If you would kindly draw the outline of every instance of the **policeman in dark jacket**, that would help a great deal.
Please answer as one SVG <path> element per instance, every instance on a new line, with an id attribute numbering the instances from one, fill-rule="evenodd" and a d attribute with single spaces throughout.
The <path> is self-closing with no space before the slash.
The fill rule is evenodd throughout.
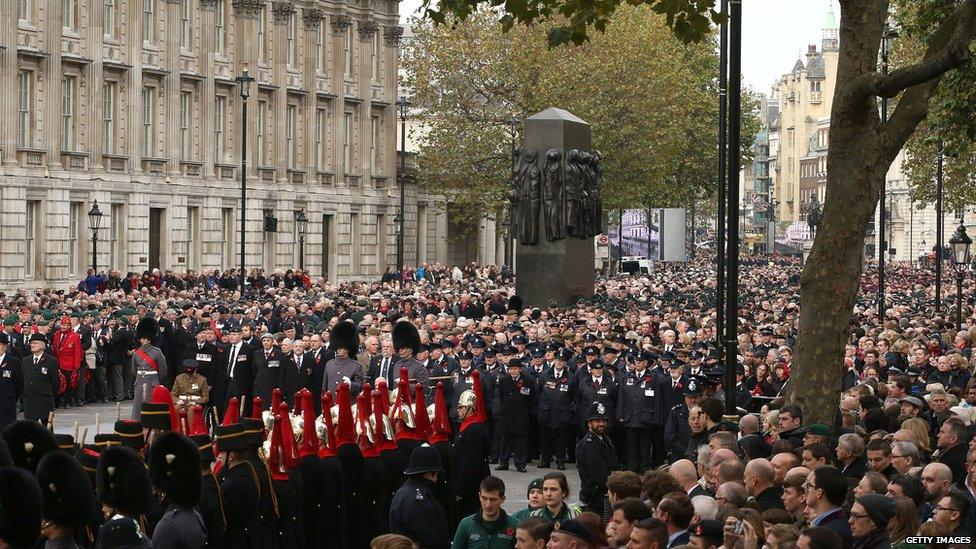
<path id="1" fill-rule="evenodd" d="M 538 414 L 541 457 L 540 468 L 550 467 L 554 455 L 558 470 L 564 470 L 567 453 L 568 432 L 575 422 L 575 402 L 577 387 L 576 379 L 567 369 L 567 361 L 573 356 L 569 349 L 562 349 L 557 352 L 552 368 L 544 371 L 537 384 L 539 396 Z"/>
<path id="2" fill-rule="evenodd" d="M 25 359 L 24 368 L 24 379 L 23 406 L 25 419 L 47 421 L 49 413 L 55 410 L 55 396 L 58 391 L 60 383 L 59 369 L 55 358 L 46 352 L 47 340 L 41 333 L 34 333 L 29 340 L 31 354 Z"/>
<path id="3" fill-rule="evenodd" d="M 24 374 L 20 359 L 12 354 L 9 345 L 9 337 L 7 333 L 0 332 L 0 430 L 16 420 L 18 400 L 22 397 L 24 390 Z"/>
<path id="4" fill-rule="evenodd" d="M 584 416 L 588 431 L 576 447 L 576 458 L 581 483 L 580 494 L 580 502 L 584 504 L 588 510 L 603 516 L 604 497 L 607 493 L 606 480 L 610 473 L 618 468 L 616 452 L 610 439 L 607 435 L 607 427 L 610 417 L 609 408 L 601 402 L 593 402 Z"/>
<path id="5" fill-rule="evenodd" d="M 522 373 L 523 363 L 517 358 L 511 358 L 507 365 L 507 375 L 501 375 L 498 382 L 498 394 L 501 412 L 499 429 L 502 435 L 498 470 L 508 470 L 508 462 L 514 447 L 514 457 L 516 468 L 519 472 L 525 472 L 527 457 L 527 441 L 531 423 L 531 409 L 536 389 L 532 379 Z"/>
<path id="6" fill-rule="evenodd" d="M 391 503 L 389 521 L 390 533 L 407 536 L 424 549 L 444 549 L 450 546 L 451 534 L 448 529 L 445 511 L 436 498 L 435 487 L 438 475 L 443 473 L 438 452 L 435 448 L 425 444 L 414 449 L 410 456 L 409 467 L 403 472 L 409 478 L 395 493 Z"/>
<path id="7" fill-rule="evenodd" d="M 668 457 L 670 463 L 686 458 L 688 454 L 688 447 L 692 434 L 688 419 L 690 409 L 699 404 L 702 395 L 700 383 L 697 377 L 692 377 L 687 382 L 684 389 L 684 402 L 674 405 L 669 412 L 665 427 L 664 439 L 667 445 Z"/>
<path id="8" fill-rule="evenodd" d="M 627 440 L 627 467 L 640 475 L 651 466 L 652 438 L 652 429 L 662 427 L 664 414 L 662 391 L 664 384 L 662 376 L 653 374 L 648 368 L 650 357 L 646 351 L 636 357 L 634 370 L 626 373 L 620 382 L 616 415 L 620 426 L 625 429 Z"/>
<path id="9" fill-rule="evenodd" d="M 577 410 L 578 416 L 581 420 L 580 428 L 584 433 L 586 429 L 585 418 L 593 402 L 600 402 L 609 410 L 614 410 L 616 404 L 618 387 L 604 367 L 602 361 L 596 360 L 588 364 L 589 372 L 583 372 L 584 366 L 578 373 Z"/>

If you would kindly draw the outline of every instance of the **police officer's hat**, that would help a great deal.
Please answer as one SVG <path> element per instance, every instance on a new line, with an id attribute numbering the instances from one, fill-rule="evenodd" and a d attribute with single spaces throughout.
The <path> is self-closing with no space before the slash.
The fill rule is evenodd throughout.
<path id="1" fill-rule="evenodd" d="M 457 353 L 457 356 L 458 360 L 472 360 L 473 356 L 469 351 L 465 350 L 461 350 L 461 351 Z"/>
<path id="2" fill-rule="evenodd" d="M 524 336 L 520 334 L 512 338 L 512 343 L 515 345 L 524 345 L 528 343 L 528 339 Z"/>
<path id="3" fill-rule="evenodd" d="M 74 529 L 80 529 L 88 524 L 96 509 L 94 494 L 88 475 L 80 463 L 64 452 L 52 452 L 45 456 L 38 465 L 37 476 L 42 495 L 44 518 L 59 526 Z"/>
<path id="4" fill-rule="evenodd" d="M 595 356 L 599 356 L 600 353 L 599 348 L 593 345 L 589 345 L 583 348 L 583 355 Z"/>
<path id="5" fill-rule="evenodd" d="M 170 502 L 187 507 L 193 507 L 199 503 L 201 486 L 201 462 L 200 453 L 195 443 L 184 435 L 174 432 L 167 432 L 158 437 L 150 448 L 148 459 L 149 472 L 152 483 L 159 492 L 164 493 Z"/>
<path id="6" fill-rule="evenodd" d="M 556 352 L 556 359 L 563 361 L 569 361 L 573 356 L 573 352 L 567 348 L 563 348 Z"/>
<path id="7" fill-rule="evenodd" d="M 484 352 L 484 356 L 487 358 L 492 358 L 496 357 L 498 353 L 496 349 L 493 347 L 487 347 Z"/>
<path id="8" fill-rule="evenodd" d="M 472 339 L 470 343 L 471 347 L 485 349 L 487 346 L 485 341 L 481 337 L 477 337 Z"/>
<path id="9" fill-rule="evenodd" d="M 591 333 L 587 332 L 589 333 L 584 334 L 583 339 L 582 337 L 583 342 L 588 343 L 592 343 L 596 341 L 597 339 L 595 335 L 596 334 Z"/>
<path id="10" fill-rule="evenodd" d="M 609 416 L 606 405 L 601 402 L 593 402 L 589 407 L 586 419 L 587 422 L 593 420 L 600 419 L 609 420 Z"/>
<path id="11" fill-rule="evenodd" d="M 435 449 L 427 444 L 423 444 L 413 450 L 410 456 L 408 467 L 403 472 L 404 475 L 410 475 L 421 474 L 431 472 L 443 472 L 439 452 Z"/>
<path id="12" fill-rule="evenodd" d="M 96 474 L 96 483 L 99 502 L 110 507 L 120 514 L 135 516 L 148 513 L 152 503 L 152 490 L 148 473 L 144 461 L 133 449 L 122 446 L 114 446 L 106 449 L 100 454 Z"/>
<path id="13" fill-rule="evenodd" d="M 702 390 L 701 383 L 699 380 L 699 376 L 692 376 L 688 381 L 683 392 L 683 396 L 687 396 L 696 397 L 702 395 Z"/>
<path id="14" fill-rule="evenodd" d="M 538 347 L 535 347 L 531 352 L 531 357 L 534 358 L 542 358 L 546 355 L 542 348 Z"/>

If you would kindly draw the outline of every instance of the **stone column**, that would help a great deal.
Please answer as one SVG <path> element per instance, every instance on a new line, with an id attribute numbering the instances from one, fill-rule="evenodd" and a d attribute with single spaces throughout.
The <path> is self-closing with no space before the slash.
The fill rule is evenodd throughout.
<path id="1" fill-rule="evenodd" d="M 46 162 L 49 169 L 60 171 L 62 167 L 60 153 L 62 83 L 61 38 L 63 22 L 63 14 L 60 0 L 45 0 L 43 14 L 44 48 L 49 55 L 45 61 L 39 64 L 39 69 L 36 81 L 40 83 L 42 76 L 44 81 L 43 115 L 41 119 L 43 124 L 41 148 L 47 150 Z M 12 42 L 8 46 L 7 54 L 16 57 L 16 46 Z"/>
<path id="2" fill-rule="evenodd" d="M 125 108 L 118 111 L 126 113 L 124 138 L 125 148 L 118 153 L 129 156 L 131 174 L 142 175 L 142 138 L 141 125 L 143 121 L 143 114 L 142 91 L 144 86 L 142 72 L 142 43 L 144 39 L 142 25 L 142 8 L 131 4 L 127 8 L 127 19 L 124 33 L 120 33 L 120 39 L 123 43 L 122 47 L 127 53 L 126 60 L 132 66 L 128 71 L 128 84 L 124 91 L 120 89 L 120 97 L 125 91 L 127 96 Z M 117 7 L 117 13 L 121 16 L 122 11 Z M 139 235 L 140 239 L 146 235 Z"/>
<path id="3" fill-rule="evenodd" d="M 216 23 L 216 0 L 200 0 L 200 29 L 199 60 L 200 74 L 205 77 L 196 87 L 195 101 L 199 106 L 200 134 L 199 161 L 203 162 L 201 169 L 201 177 L 206 181 L 213 181 L 215 177 L 213 141 L 213 112 L 215 95 L 214 68 L 214 35 L 213 30 Z"/>
<path id="4" fill-rule="evenodd" d="M 363 101 L 361 105 L 359 125 L 360 130 L 359 149 L 362 153 L 359 158 L 360 171 L 362 175 L 362 188 L 366 189 L 371 187 L 373 172 L 370 162 L 369 147 L 377 145 L 372 143 L 371 121 L 373 113 L 371 84 L 370 79 L 370 57 L 367 53 L 371 47 L 372 38 L 378 30 L 377 22 L 367 20 L 359 22 L 357 27 L 358 35 L 358 54 L 354 77 L 357 81 L 359 96 Z"/>
<path id="5" fill-rule="evenodd" d="M 448 221 L 446 208 L 447 204 L 439 203 L 436 217 L 434 234 L 437 235 L 435 251 L 435 261 L 439 261 L 443 264 L 447 265 L 448 255 L 448 244 L 447 240 L 448 230 Z"/>
<path id="6" fill-rule="evenodd" d="M 87 143 L 79 143 L 79 149 L 90 152 L 89 171 L 94 174 L 98 174 L 104 171 L 102 155 L 103 151 L 102 142 L 103 138 L 102 117 L 102 86 L 104 74 L 102 56 L 102 50 L 104 31 L 103 26 L 103 16 L 104 2 L 90 1 L 88 5 L 88 27 L 83 31 L 87 45 L 87 51 L 86 56 L 92 59 L 86 71 L 82 71 L 80 81 L 85 84 L 87 105 L 86 114 L 88 120 Z"/>
<path id="7" fill-rule="evenodd" d="M 317 78 L 315 57 L 322 52 L 316 52 L 316 36 L 323 23 L 323 11 L 319 8 L 302 8 L 302 20 L 305 31 L 304 35 L 305 55 L 303 59 L 303 76 L 305 87 L 309 92 L 306 98 L 305 115 L 301 121 L 304 126 L 304 152 L 305 164 L 308 170 L 305 183 L 317 185 L 317 171 L 315 151 L 315 131 L 318 105 L 317 90 Z M 311 229 L 306 237 L 306 248 L 308 248 Z M 305 212 L 310 219 L 314 218 L 311 212 Z M 309 257 L 306 253 L 306 266 L 309 265 Z"/>
<path id="8" fill-rule="evenodd" d="M 344 173 L 349 169 L 343 163 L 343 157 L 345 102 L 344 84 L 345 80 L 344 67 L 343 39 L 346 31 L 351 25 L 351 18 L 344 14 L 330 15 L 331 36 L 333 56 L 332 75 L 333 87 L 337 97 L 334 108 L 335 120 L 333 125 L 334 163 L 337 186 L 345 181 Z"/>
<path id="9" fill-rule="evenodd" d="M 165 88 L 166 121 L 161 155 L 169 159 L 168 172 L 171 176 L 175 177 L 181 173 L 180 161 L 183 160 L 179 140 L 179 126 L 181 91 L 181 77 L 179 64 L 181 47 L 180 42 L 180 20 L 181 0 L 166 0 L 165 6 L 166 16 L 166 30 L 164 39 L 165 59 L 165 66 L 169 73 L 163 83 Z"/>
<path id="10" fill-rule="evenodd" d="M 272 3 L 273 16 L 272 75 L 273 82 L 279 87 L 274 93 L 274 99 L 269 107 L 270 121 L 275 138 L 272 144 L 272 159 L 278 162 L 277 180 L 280 185 L 288 181 L 288 168 L 286 138 L 286 123 L 288 99 L 287 86 L 288 79 L 287 70 L 287 42 L 286 38 L 288 21 L 295 11 L 294 5 L 285 1 L 276 1 Z M 300 123 L 296 116 L 295 125 Z"/>
<path id="11" fill-rule="evenodd" d="M 17 2 L 0 2 L 0 19 L 6 23 L 0 26 L 0 44 L 5 45 L 7 49 L 0 56 L 0 115 L 7 123 L 0 126 L 0 146 L 3 150 L 3 166 L 17 166 L 17 158 L 16 151 L 17 147 L 16 124 L 12 123 L 17 119 L 17 86 L 18 60 L 16 52 L 17 36 L 17 25 L 19 5 Z M 4 270 L 2 276 L 6 279 L 10 278 L 8 270 Z"/>

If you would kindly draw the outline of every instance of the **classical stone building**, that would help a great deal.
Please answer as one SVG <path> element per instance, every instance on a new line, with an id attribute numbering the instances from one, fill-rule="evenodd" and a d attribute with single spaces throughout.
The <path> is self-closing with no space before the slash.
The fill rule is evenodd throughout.
<path id="1" fill-rule="evenodd" d="M 397 156 L 400 121 L 396 106 L 398 46 L 402 33 L 396 0 L 6 0 L 0 3 L 0 153 L 0 288 L 59 286 L 75 282 L 92 262 L 92 242 L 87 214 L 95 200 L 104 214 L 97 252 L 98 267 L 140 272 L 155 267 L 173 270 L 227 268 L 239 265 L 241 215 L 246 217 L 246 267 L 291 268 L 300 263 L 296 214 L 302 210 L 309 220 L 304 249 L 305 267 L 332 280 L 376 277 L 396 260 Z M 411 183 L 407 188 L 404 256 L 407 264 L 449 259 L 445 235 L 448 223 L 445 209 Z M 247 101 L 247 204 L 242 213 L 240 169 L 243 135 L 241 87 L 234 80 L 246 68 L 254 79 Z"/>

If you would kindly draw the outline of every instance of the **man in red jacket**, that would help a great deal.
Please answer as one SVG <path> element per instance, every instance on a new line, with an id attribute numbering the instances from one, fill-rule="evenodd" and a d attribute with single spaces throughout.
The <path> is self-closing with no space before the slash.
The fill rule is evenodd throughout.
<path id="1" fill-rule="evenodd" d="M 61 321 L 59 330 L 54 334 L 52 350 L 64 379 L 59 395 L 61 408 L 70 408 L 71 404 L 83 405 L 85 396 L 85 382 L 84 378 L 85 372 L 82 367 L 83 359 L 83 348 L 79 334 L 72 329 L 70 317 L 64 317 Z"/>

